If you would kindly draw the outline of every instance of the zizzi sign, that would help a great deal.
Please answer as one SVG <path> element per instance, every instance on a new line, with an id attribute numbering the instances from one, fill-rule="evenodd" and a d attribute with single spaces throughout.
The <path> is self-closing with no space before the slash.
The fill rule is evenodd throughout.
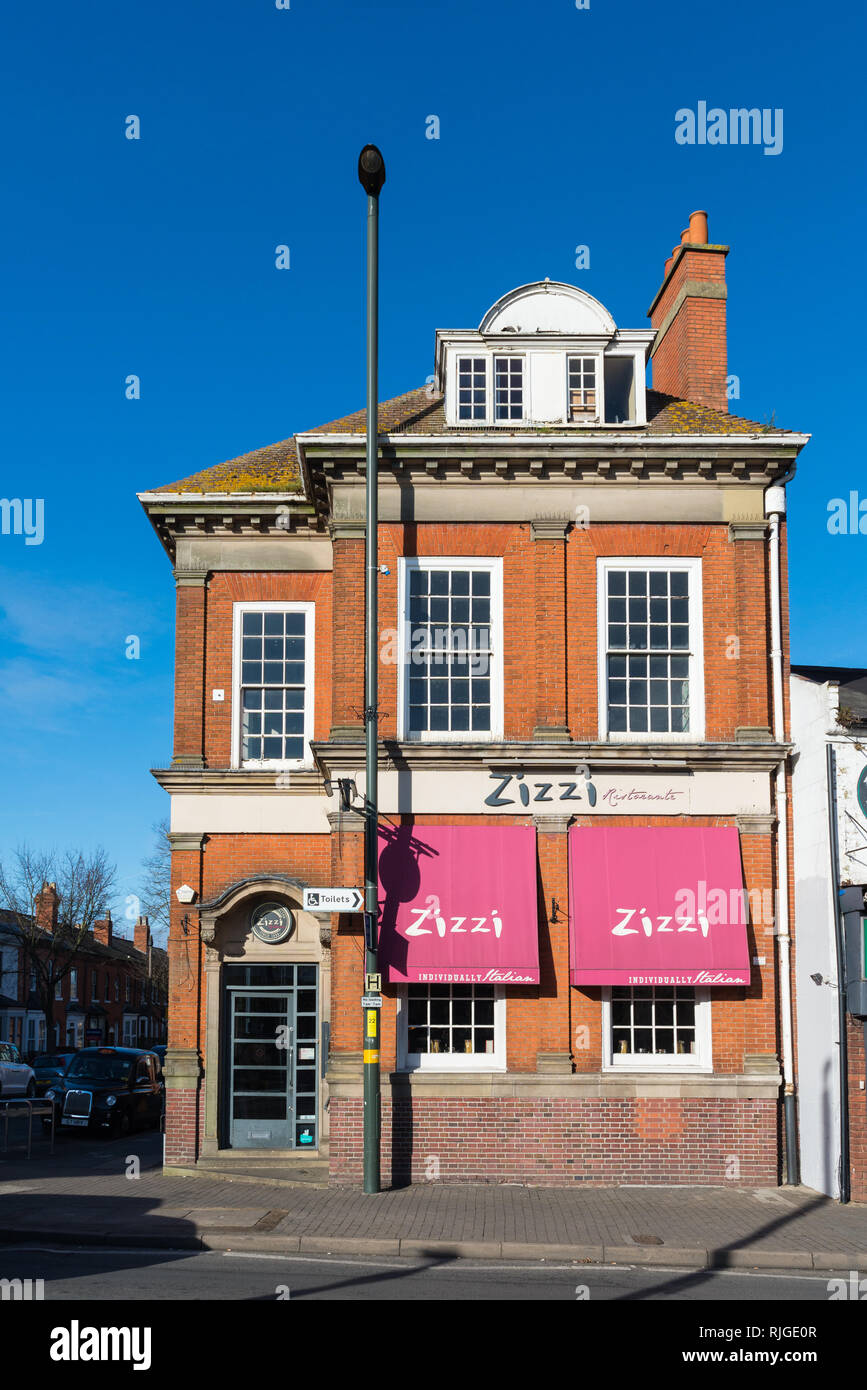
<path id="1" fill-rule="evenodd" d="M 701 932 L 703 937 L 707 938 L 710 924 L 706 915 L 700 912 L 697 918 L 699 926 L 692 925 L 694 917 L 677 918 L 672 915 L 660 915 L 653 918 L 642 907 L 639 918 L 641 928 L 647 938 L 655 934 L 679 932 Z M 621 919 L 611 930 L 611 934 L 615 936 L 639 935 L 639 927 L 628 925 L 639 911 L 638 907 L 618 907 L 614 910 L 621 915 Z M 676 927 L 668 924 L 676 922 Z"/>
<path id="2" fill-rule="evenodd" d="M 490 776 L 497 784 L 484 800 L 484 804 L 493 808 L 519 804 L 527 807 L 532 803 L 577 802 L 585 801 L 591 806 L 595 806 L 598 792 L 592 782 L 589 769 L 579 769 L 578 776 L 584 780 L 559 780 L 555 782 L 539 778 L 526 782 L 524 772 L 511 773 L 503 775 L 492 771 Z"/>
<path id="3" fill-rule="evenodd" d="M 509 773 L 490 772 L 490 779 L 497 784 L 484 799 L 484 805 L 495 809 L 510 806 L 561 803 L 582 803 L 592 809 L 598 804 L 606 808 L 618 807 L 625 803 L 683 805 L 682 799 L 688 796 L 687 790 L 670 787 L 652 789 L 639 786 L 609 786 L 603 790 L 594 783 L 588 766 L 583 764 L 577 767 L 574 778 L 552 780 L 536 777 L 528 781 L 524 771 Z"/>
<path id="4" fill-rule="evenodd" d="M 465 915 L 453 916 L 447 919 L 442 915 L 438 901 L 434 900 L 431 904 L 423 908 L 409 908 L 416 920 L 402 930 L 405 937 L 414 937 L 433 934 L 432 928 L 421 926 L 424 921 L 432 919 L 437 935 L 441 938 L 445 937 L 447 931 L 453 934 L 478 933 L 490 933 L 492 930 L 497 939 L 501 937 L 503 929 L 503 920 L 494 912 L 490 915 L 491 926 L 484 925 L 488 920 L 488 916 L 472 917 Z M 472 921 L 472 927 L 464 926 L 468 921 Z M 447 929 L 446 923 L 448 919 L 452 923 Z"/>

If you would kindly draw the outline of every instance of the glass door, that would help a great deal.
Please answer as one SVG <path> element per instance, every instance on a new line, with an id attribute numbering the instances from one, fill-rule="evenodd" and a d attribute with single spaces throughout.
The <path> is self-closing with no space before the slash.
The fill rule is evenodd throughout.
<path id="1" fill-rule="evenodd" d="M 284 1148 L 293 1146 L 294 1107 L 293 1078 L 294 1028 L 294 991 L 284 990 L 272 992 L 258 991 L 250 993 L 232 990 L 230 996 L 230 1055 L 230 1145 L 234 1148 Z"/>
<path id="2" fill-rule="evenodd" d="M 318 1141 L 318 968 L 315 964 L 225 966 L 227 1055 L 227 1121 L 229 1145 L 234 1148 L 316 1148 Z"/>

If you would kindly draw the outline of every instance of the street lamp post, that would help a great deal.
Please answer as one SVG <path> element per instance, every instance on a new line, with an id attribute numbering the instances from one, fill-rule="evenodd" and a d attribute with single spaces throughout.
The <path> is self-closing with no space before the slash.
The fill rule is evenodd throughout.
<path id="1" fill-rule="evenodd" d="M 366 784 L 365 804 L 364 885 L 365 977 L 378 974 L 378 642 L 378 443 L 378 236 L 379 194 L 385 180 L 385 164 L 381 153 L 374 145 L 366 145 L 358 158 L 358 177 L 367 195 L 367 348 L 365 591 L 365 682 L 364 705 Z M 363 1008 L 363 1192 L 372 1194 L 380 1192 L 380 1008 Z"/>

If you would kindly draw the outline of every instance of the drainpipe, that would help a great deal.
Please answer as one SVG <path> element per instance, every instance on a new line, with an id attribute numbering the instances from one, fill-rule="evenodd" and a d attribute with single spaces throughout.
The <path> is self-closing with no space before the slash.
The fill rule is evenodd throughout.
<path id="1" fill-rule="evenodd" d="M 840 1137 L 840 1160 L 839 1183 L 841 1204 L 849 1203 L 851 1194 L 850 1177 L 850 1148 L 848 1082 L 848 1050 L 845 981 L 845 955 L 839 886 L 840 881 L 839 848 L 836 803 L 836 761 L 834 746 L 829 742 L 826 747 L 826 767 L 829 825 L 829 838 L 831 881 L 835 920 L 835 932 L 839 1047 Z M 865 1022 L 865 1044 L 867 1044 L 867 1022 Z"/>
<path id="2" fill-rule="evenodd" d="M 776 935 L 779 950 L 780 1006 L 786 1142 L 786 1184 L 799 1185 L 799 1174 L 794 1065 L 792 994 L 791 990 L 788 864 L 789 856 L 786 775 L 786 756 L 777 765 L 775 779 L 778 830 L 777 843 L 778 878 L 777 887 L 778 914 Z M 783 675 L 780 518 L 786 515 L 785 486 L 776 485 L 768 488 L 765 494 L 765 513 L 770 522 L 769 550 L 772 682 L 775 742 L 786 743 L 783 688 Z"/>

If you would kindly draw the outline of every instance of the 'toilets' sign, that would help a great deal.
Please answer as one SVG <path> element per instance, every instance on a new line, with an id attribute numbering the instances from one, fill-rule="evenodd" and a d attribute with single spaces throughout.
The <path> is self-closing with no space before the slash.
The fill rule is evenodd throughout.
<path id="1" fill-rule="evenodd" d="M 303 890 L 303 910 L 315 912 L 333 912 L 338 911 L 357 912 L 363 909 L 364 896 L 359 888 L 308 888 Z"/>

